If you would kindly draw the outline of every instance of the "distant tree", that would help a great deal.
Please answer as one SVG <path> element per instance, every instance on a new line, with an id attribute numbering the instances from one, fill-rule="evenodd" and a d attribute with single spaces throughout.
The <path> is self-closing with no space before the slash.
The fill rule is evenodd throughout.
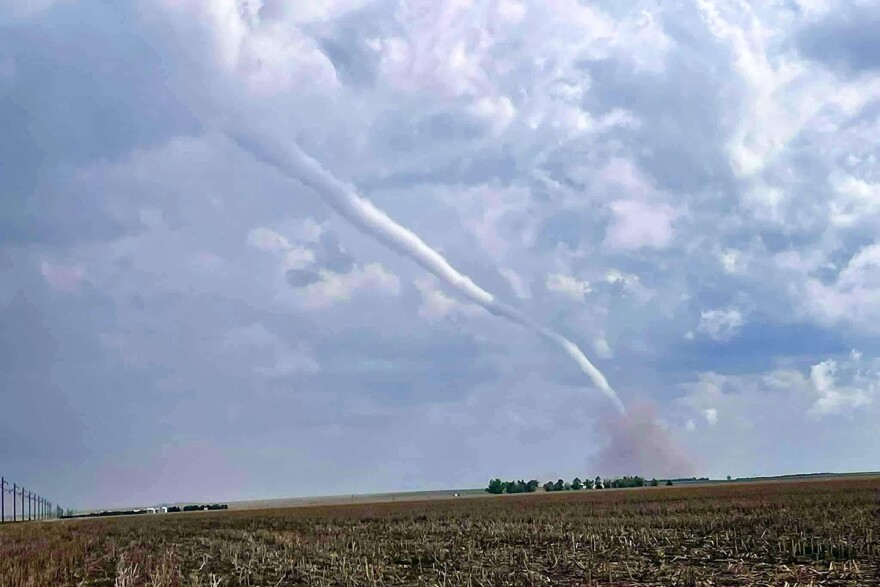
<path id="1" fill-rule="evenodd" d="M 547 492 L 551 492 L 555 490 L 555 487 L 553 481 L 549 481 L 543 485 L 543 489 Z"/>
<path id="2" fill-rule="evenodd" d="M 629 476 L 627 475 L 609 482 L 606 481 L 606 488 L 610 482 L 610 487 L 619 488 L 627 488 L 642 487 L 646 484 L 644 478 L 640 476 Z"/>
<path id="3" fill-rule="evenodd" d="M 656 478 L 653 478 L 650 483 L 650 486 L 653 487 L 657 487 L 659 483 L 658 482 Z"/>
<path id="4" fill-rule="evenodd" d="M 597 489 L 603 489 L 604 487 L 602 480 L 600 476 L 596 476 L 594 483 L 594 488 Z"/>
<path id="5" fill-rule="evenodd" d="M 594 485 L 593 481 L 588 478 L 583 481 L 584 490 L 585 489 L 593 489 Z"/>
<path id="6" fill-rule="evenodd" d="M 491 494 L 499 494 L 503 493 L 505 488 L 504 485 L 505 485 L 501 480 L 496 478 L 491 480 L 490 481 L 485 491 Z"/>
<path id="7" fill-rule="evenodd" d="M 526 492 L 535 492 L 539 486 L 539 481 L 534 479 L 531 479 L 526 485 Z"/>
<path id="8" fill-rule="evenodd" d="M 554 490 L 557 491 L 563 491 L 565 488 L 565 484 L 564 480 L 560 479 L 558 479 L 556 483 L 554 485 Z"/>
<path id="9" fill-rule="evenodd" d="M 665 485 L 668 486 L 673 486 L 673 483 L 671 479 L 669 480 L 667 480 Z"/>
<path id="10" fill-rule="evenodd" d="M 571 489 L 575 490 L 579 490 L 583 489 L 583 484 L 579 477 L 575 477 L 572 482 L 571 485 Z"/>
<path id="11" fill-rule="evenodd" d="M 603 485 L 606 489 L 609 488 L 613 488 L 617 486 L 614 483 L 611 479 L 604 479 L 603 481 Z"/>
<path id="12" fill-rule="evenodd" d="M 731 481 L 731 476 L 729 475 L 727 475 L 727 481 Z"/>
<path id="13" fill-rule="evenodd" d="M 572 487 L 571 483 L 565 482 L 563 487 L 565 491 L 568 491 L 572 489 Z"/>

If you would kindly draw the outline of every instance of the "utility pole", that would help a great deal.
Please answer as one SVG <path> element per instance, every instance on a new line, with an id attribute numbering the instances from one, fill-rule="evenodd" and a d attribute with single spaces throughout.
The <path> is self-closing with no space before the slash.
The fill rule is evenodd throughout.
<path id="1" fill-rule="evenodd" d="M 20 492 L 21 490 L 21 521 L 25 521 L 25 491 L 24 487 L 21 487 Z"/>
<path id="2" fill-rule="evenodd" d="M 0 477 L 0 523 L 5 523 L 5 478 Z"/>
<path id="3" fill-rule="evenodd" d="M 16 520 L 16 501 L 17 497 L 16 492 L 17 491 L 15 482 L 14 484 L 13 482 L 13 490 L 12 494 L 13 500 L 12 498 L 13 506 L 13 522 L 17 521 Z"/>

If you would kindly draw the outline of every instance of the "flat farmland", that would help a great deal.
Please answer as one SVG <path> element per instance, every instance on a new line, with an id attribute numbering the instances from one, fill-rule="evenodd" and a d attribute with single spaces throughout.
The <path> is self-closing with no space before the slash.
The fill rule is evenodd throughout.
<path id="1" fill-rule="evenodd" d="M 126 586 L 252 586 L 507 585 L 512 586 L 563 585 L 774 585 L 880 585 L 880 478 L 861 478 L 840 480 L 732 484 L 516 495 L 495 497 L 194 513 L 13 524 L 0 526 L 0 587 L 75 585 Z"/>

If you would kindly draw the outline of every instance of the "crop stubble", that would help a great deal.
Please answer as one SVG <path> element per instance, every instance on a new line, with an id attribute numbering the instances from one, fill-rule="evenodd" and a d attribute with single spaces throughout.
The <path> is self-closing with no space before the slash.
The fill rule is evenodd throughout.
<path id="1" fill-rule="evenodd" d="M 0 587 L 76 585 L 177 587 L 265 585 L 352 586 L 405 585 L 507 585 L 512 586 L 567 585 L 880 585 L 880 479 L 867 479 L 570 492 L 437 501 L 324 506 L 254 511 L 207 512 L 7 525 L 0 527 Z"/>

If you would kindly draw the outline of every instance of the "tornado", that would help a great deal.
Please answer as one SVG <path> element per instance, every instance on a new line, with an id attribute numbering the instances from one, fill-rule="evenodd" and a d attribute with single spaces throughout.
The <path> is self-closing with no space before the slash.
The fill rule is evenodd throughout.
<path id="1" fill-rule="evenodd" d="M 562 335 L 537 323 L 521 311 L 496 299 L 492 294 L 475 284 L 470 278 L 456 270 L 443 256 L 429 246 L 417 235 L 392 219 L 368 200 L 359 195 L 355 187 L 339 180 L 295 144 L 277 140 L 263 133 L 238 128 L 228 132 L 231 139 L 241 148 L 258 160 L 272 167 L 282 174 L 312 189 L 328 206 L 358 229 L 400 254 L 410 259 L 435 276 L 461 297 L 482 307 L 492 314 L 529 329 L 556 346 L 569 356 L 590 379 L 598 390 L 608 398 L 621 413 L 626 413 L 623 404 L 600 370 L 587 358 L 577 345 Z"/>

